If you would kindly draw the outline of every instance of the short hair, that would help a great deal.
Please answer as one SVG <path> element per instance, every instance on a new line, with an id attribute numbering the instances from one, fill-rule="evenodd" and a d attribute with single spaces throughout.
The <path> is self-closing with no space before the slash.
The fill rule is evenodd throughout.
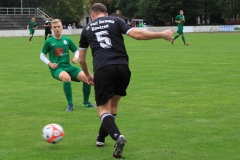
<path id="1" fill-rule="evenodd" d="M 62 21 L 59 19 L 55 19 L 52 21 L 52 24 L 54 24 Z"/>
<path id="2" fill-rule="evenodd" d="M 107 13 L 107 10 L 106 6 L 101 3 L 96 3 L 91 6 L 90 11 L 92 11 L 97 14 L 100 12 L 105 13 Z"/>

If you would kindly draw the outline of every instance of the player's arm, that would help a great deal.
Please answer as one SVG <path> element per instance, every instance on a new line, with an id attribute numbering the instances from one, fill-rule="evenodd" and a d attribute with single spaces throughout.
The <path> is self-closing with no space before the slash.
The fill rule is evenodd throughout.
<path id="1" fill-rule="evenodd" d="M 83 48 L 79 48 L 79 62 L 81 67 L 83 71 L 87 77 L 90 77 L 91 74 L 89 70 L 87 61 L 86 60 L 87 49 Z"/>
<path id="2" fill-rule="evenodd" d="M 77 49 L 74 53 L 73 51 L 74 55 L 74 56 L 71 61 L 72 61 L 72 63 L 76 64 L 79 58 L 79 51 Z"/>
<path id="3" fill-rule="evenodd" d="M 58 65 L 57 63 L 53 63 L 49 61 L 49 59 L 45 56 L 47 55 L 41 52 L 40 57 L 41 60 L 47 65 L 53 69 L 55 69 L 59 66 Z"/>
<path id="4" fill-rule="evenodd" d="M 27 30 L 29 30 L 29 25 L 27 25 Z"/>
<path id="5" fill-rule="evenodd" d="M 37 24 L 35 28 L 32 29 L 36 30 L 38 27 L 38 26 Z"/>
<path id="6" fill-rule="evenodd" d="M 130 29 L 127 33 L 127 35 L 137 40 L 143 40 L 160 39 L 164 39 L 168 41 L 172 42 L 173 38 L 173 29 L 166 30 L 162 32 L 154 32 L 142 30 L 132 29 Z"/>
<path id="7" fill-rule="evenodd" d="M 71 50 L 74 54 L 74 56 L 71 60 L 72 63 L 76 64 L 79 58 L 79 53 L 78 49 L 75 44 L 70 38 L 69 41 L 69 50 Z"/>
<path id="8" fill-rule="evenodd" d="M 87 48 L 79 48 L 79 62 L 82 69 L 86 77 L 87 81 L 88 84 L 93 86 L 94 84 L 94 78 L 90 71 L 89 70 L 88 65 L 86 60 Z"/>
<path id="9" fill-rule="evenodd" d="M 41 52 L 40 55 L 40 59 L 47 65 L 53 69 L 55 69 L 59 66 L 58 65 L 57 63 L 52 63 L 46 56 L 48 52 L 49 54 L 49 49 L 48 44 L 49 43 L 45 42 Z"/>
<path id="10" fill-rule="evenodd" d="M 174 21 L 177 23 L 182 23 L 180 21 L 176 20 Z"/>

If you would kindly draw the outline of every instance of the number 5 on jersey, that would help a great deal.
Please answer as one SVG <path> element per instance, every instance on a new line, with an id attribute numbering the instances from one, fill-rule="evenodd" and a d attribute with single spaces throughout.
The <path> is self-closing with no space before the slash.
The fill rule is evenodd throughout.
<path id="1" fill-rule="evenodd" d="M 111 48 L 112 46 L 111 39 L 107 37 L 104 36 L 109 35 L 108 31 L 101 31 L 96 33 L 95 32 L 98 42 L 99 42 L 101 47 L 104 48 Z"/>

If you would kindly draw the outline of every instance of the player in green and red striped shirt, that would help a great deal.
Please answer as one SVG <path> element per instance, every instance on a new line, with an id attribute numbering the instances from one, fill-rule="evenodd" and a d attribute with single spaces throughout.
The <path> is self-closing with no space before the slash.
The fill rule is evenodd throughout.
<path id="1" fill-rule="evenodd" d="M 174 38 L 174 40 L 178 38 L 180 36 L 182 36 L 182 40 L 184 43 L 184 45 L 188 45 L 188 44 L 185 40 L 185 38 L 183 32 L 183 28 L 185 21 L 185 16 L 183 14 L 183 10 L 180 10 L 179 12 L 180 14 L 176 16 L 175 21 L 177 24 L 178 22 L 178 31 L 177 29 L 178 36 L 177 34 Z M 173 45 L 173 42 L 172 43 Z"/>

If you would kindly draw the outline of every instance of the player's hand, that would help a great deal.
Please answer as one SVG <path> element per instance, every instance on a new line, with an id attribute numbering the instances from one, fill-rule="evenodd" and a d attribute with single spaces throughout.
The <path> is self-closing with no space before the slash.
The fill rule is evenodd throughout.
<path id="1" fill-rule="evenodd" d="M 173 28 L 168 30 L 163 31 L 164 35 L 164 37 L 162 37 L 166 40 L 171 42 L 172 43 L 174 39 L 173 36 Z"/>
<path id="2" fill-rule="evenodd" d="M 78 59 L 75 57 L 71 59 L 71 62 L 75 64 L 77 63 Z"/>
<path id="3" fill-rule="evenodd" d="M 94 79 L 93 75 L 90 74 L 87 78 L 86 76 L 87 80 L 87 83 L 92 86 L 94 86 Z"/>
<path id="4" fill-rule="evenodd" d="M 59 66 L 58 65 L 57 63 L 52 63 L 50 61 L 48 65 L 53 69 L 55 69 Z"/>

